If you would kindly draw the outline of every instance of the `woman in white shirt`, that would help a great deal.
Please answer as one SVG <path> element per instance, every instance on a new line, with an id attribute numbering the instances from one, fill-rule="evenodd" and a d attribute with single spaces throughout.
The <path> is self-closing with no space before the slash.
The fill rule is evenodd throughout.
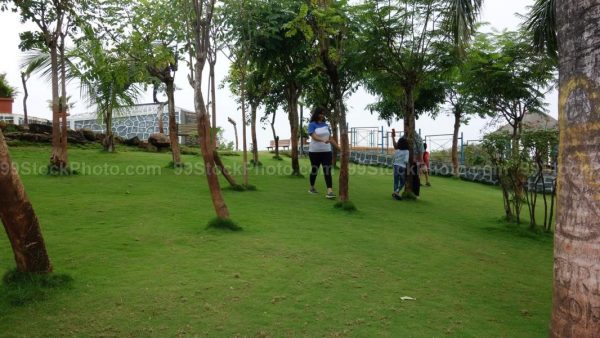
<path id="1" fill-rule="evenodd" d="M 309 158 L 311 162 L 310 185 L 309 193 L 316 194 L 318 193 L 314 187 L 319 167 L 322 166 L 327 189 L 326 198 L 333 199 L 336 197 L 332 190 L 332 179 L 331 175 L 332 167 L 332 144 L 338 149 L 337 145 L 331 138 L 331 130 L 325 119 L 325 110 L 321 107 L 317 107 L 313 110 L 308 128 L 308 133 L 311 137 L 311 141 L 309 145 Z"/>

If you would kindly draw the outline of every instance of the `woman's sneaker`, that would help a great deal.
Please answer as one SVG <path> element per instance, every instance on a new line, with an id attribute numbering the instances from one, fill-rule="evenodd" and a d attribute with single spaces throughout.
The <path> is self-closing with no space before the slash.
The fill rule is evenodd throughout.
<path id="1" fill-rule="evenodd" d="M 336 195 L 332 192 L 328 192 L 325 197 L 329 199 L 335 199 L 336 197 Z"/>
<path id="2" fill-rule="evenodd" d="M 312 194 L 316 194 L 319 193 L 315 190 L 317 189 L 311 188 L 310 188 L 308 192 Z"/>
<path id="3" fill-rule="evenodd" d="M 402 200 L 402 197 L 397 193 L 392 193 L 392 197 L 396 200 Z"/>

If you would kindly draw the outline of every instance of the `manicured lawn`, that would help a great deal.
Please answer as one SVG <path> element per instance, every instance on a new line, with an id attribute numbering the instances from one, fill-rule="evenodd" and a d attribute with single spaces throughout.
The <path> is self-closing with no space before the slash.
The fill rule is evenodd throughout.
<path id="1" fill-rule="evenodd" d="M 53 291 L 44 301 L 16 306 L 0 296 L 0 336 L 157 336 L 218 336 L 281 337 L 285 336 L 494 337 L 546 337 L 551 307 L 552 269 L 552 237 L 541 235 L 528 235 L 501 222 L 502 209 L 500 191 L 495 187 L 435 177 L 418 202 L 395 201 L 391 197 L 391 170 L 353 166 L 350 194 L 359 211 L 350 214 L 333 208 L 333 202 L 320 195 L 308 195 L 308 179 L 289 178 L 285 173 L 290 160 L 274 161 L 269 154 L 262 154 L 263 172 L 253 172 L 249 181 L 259 189 L 247 192 L 223 191 L 233 219 L 245 230 L 235 233 L 204 229 L 214 213 L 204 176 L 165 168 L 171 155 L 124 151 L 108 155 L 93 149 L 71 149 L 70 160 L 81 165 L 85 174 L 73 177 L 51 177 L 29 173 L 22 178 L 39 217 L 55 272 L 69 274 L 74 280 L 70 289 Z M 44 167 L 50 154 L 49 148 L 12 147 L 12 158 L 21 165 Z M 6 236 L 0 242 L 0 274 L 14 268 L 14 259 Z M 184 161 L 199 168 L 199 156 L 185 155 Z M 228 164 L 241 163 L 241 157 L 223 157 Z M 322 194 L 325 190 L 321 172 L 316 185 Z M 123 176 L 128 166 L 139 174 Z M 309 161 L 301 161 L 306 172 Z M 406 295 L 417 300 L 401 300 Z"/>

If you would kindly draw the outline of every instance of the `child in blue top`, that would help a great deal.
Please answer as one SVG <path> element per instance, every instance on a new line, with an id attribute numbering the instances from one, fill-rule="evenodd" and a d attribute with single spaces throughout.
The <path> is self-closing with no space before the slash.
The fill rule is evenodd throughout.
<path id="1" fill-rule="evenodd" d="M 392 195 L 393 198 L 397 200 L 401 200 L 400 191 L 404 187 L 405 183 L 406 168 L 409 160 L 408 141 L 403 137 L 399 138 L 396 143 L 395 136 L 395 131 L 393 128 L 392 133 L 392 140 L 395 151 L 394 156 L 394 160 L 393 164 L 394 168 L 394 189 Z"/>

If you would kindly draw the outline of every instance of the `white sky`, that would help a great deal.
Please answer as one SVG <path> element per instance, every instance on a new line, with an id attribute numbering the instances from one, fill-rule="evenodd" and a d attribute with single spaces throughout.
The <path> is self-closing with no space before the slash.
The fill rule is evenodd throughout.
<path id="1" fill-rule="evenodd" d="M 34 29 L 34 26 L 21 24 L 17 15 L 11 12 L 1 12 L 0 17 L 0 33 L 2 31 L 3 49 L 0 53 L 0 73 L 7 73 L 7 78 L 11 85 L 18 88 L 21 93 L 15 98 L 13 113 L 22 114 L 22 90 L 19 65 L 23 54 L 18 50 L 19 38 L 18 33 L 27 29 Z M 526 7 L 533 4 L 534 0 L 485 0 L 481 20 L 489 23 L 489 29 L 510 30 L 516 29 L 520 21 L 514 13 L 526 14 Z M 360 90 L 348 100 L 348 120 L 350 127 L 383 127 L 387 130 L 393 127 L 402 131 L 402 121 L 396 121 L 388 128 L 387 123 L 378 119 L 365 110 L 366 105 L 373 102 L 374 98 Z M 51 98 L 50 85 L 44 80 L 33 76 L 28 83 L 29 94 L 28 105 L 29 115 L 51 119 L 47 101 Z M 232 126 L 226 121 L 229 116 L 240 123 L 242 114 L 237 109 L 234 99 L 228 89 L 217 90 L 217 124 L 225 130 L 225 139 L 235 140 Z M 422 116 L 417 122 L 417 128 L 421 130 L 422 135 L 447 134 L 452 133 L 453 118 L 441 114 L 434 120 Z M 179 90 L 175 94 L 176 105 L 193 111 L 193 92 L 186 79 L 185 67 L 181 67 L 176 76 L 176 84 Z M 461 127 L 466 140 L 481 139 L 486 121 L 475 117 L 468 125 Z M 276 126 L 280 139 L 289 139 L 289 123 L 285 114 L 278 112 Z M 258 130 L 258 139 L 259 149 L 264 149 L 272 138 L 270 128 L 266 125 Z M 550 115 L 557 118 L 557 94 L 554 90 L 546 98 Z M 226 74 L 227 66 L 224 56 L 219 56 L 216 73 L 219 83 Z M 71 114 L 87 113 L 90 109 L 80 98 Z M 78 99 L 80 90 L 76 84 L 71 84 L 68 89 L 74 99 Z M 147 103 L 152 102 L 150 92 L 138 102 Z M 309 108 L 305 108 L 305 118 L 309 113 Z M 241 128 L 239 128 L 240 142 L 241 149 Z M 206 87 L 206 79 L 203 86 Z"/>

